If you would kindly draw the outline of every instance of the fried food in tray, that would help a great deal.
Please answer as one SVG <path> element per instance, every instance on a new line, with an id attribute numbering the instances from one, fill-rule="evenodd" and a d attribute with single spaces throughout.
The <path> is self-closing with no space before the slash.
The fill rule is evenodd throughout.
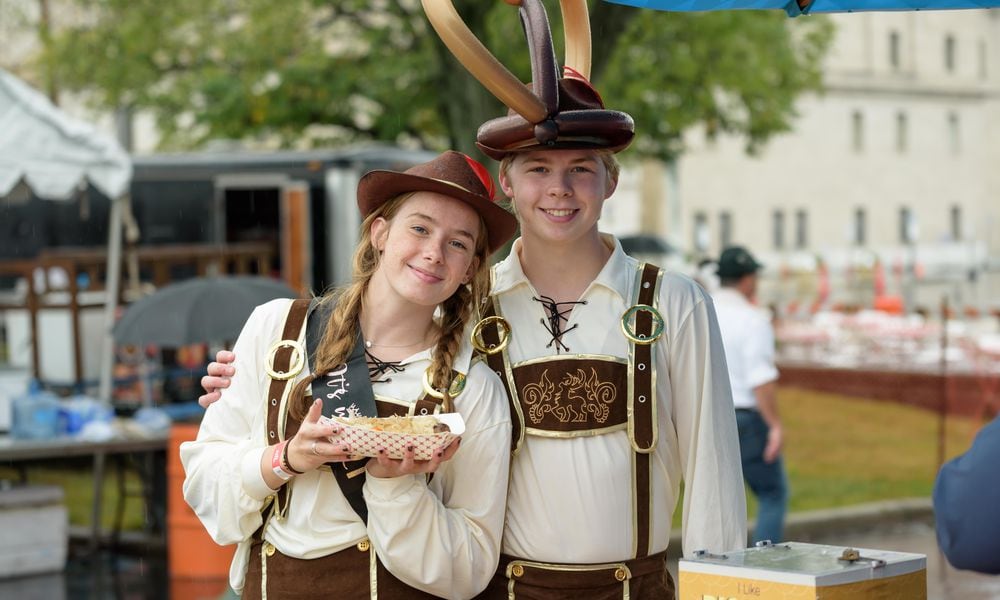
<path id="1" fill-rule="evenodd" d="M 347 443 L 351 448 L 351 454 L 362 456 L 377 457 L 379 448 L 385 448 L 389 458 L 403 459 L 406 447 L 413 446 L 415 460 L 429 460 L 437 450 L 447 446 L 464 432 L 465 425 L 460 413 L 444 413 L 435 415 L 393 416 L 383 418 L 365 417 L 334 417 L 328 420 L 341 426 L 341 433 L 331 438 L 332 443 Z"/>

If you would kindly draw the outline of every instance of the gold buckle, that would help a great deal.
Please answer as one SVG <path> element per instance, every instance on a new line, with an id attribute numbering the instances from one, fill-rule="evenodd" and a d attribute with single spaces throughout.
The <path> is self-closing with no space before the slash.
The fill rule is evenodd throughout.
<path id="1" fill-rule="evenodd" d="M 477 323 L 474 328 L 471 335 L 471 342 L 473 347 L 480 352 L 491 355 L 500 352 L 505 349 L 509 342 L 511 329 L 509 323 L 502 317 L 494 315 L 484 318 Z M 503 331 L 502 338 L 498 344 L 488 348 L 482 339 L 481 334 L 484 327 L 493 323 L 497 323 Z"/>
<path id="2" fill-rule="evenodd" d="M 664 320 L 660 314 L 654 307 L 643 304 L 636 304 L 625 311 L 621 318 L 621 328 L 625 336 L 634 343 L 642 345 L 653 344 L 662 334 L 665 327 Z M 652 333 L 648 338 L 641 334 L 639 334 L 629 327 L 629 320 L 635 316 L 639 311 L 644 311 L 650 313 L 653 319 L 654 328 Z"/>
<path id="3" fill-rule="evenodd" d="M 299 374 L 304 367 L 305 361 L 305 352 L 302 344 L 295 340 L 280 340 L 273 345 L 269 351 L 267 361 L 265 367 L 265 371 L 272 379 L 284 381 L 292 378 Z M 292 355 L 293 361 L 288 371 L 281 372 L 274 370 L 274 362 L 278 351 L 282 348 L 287 348 L 294 350 Z"/>

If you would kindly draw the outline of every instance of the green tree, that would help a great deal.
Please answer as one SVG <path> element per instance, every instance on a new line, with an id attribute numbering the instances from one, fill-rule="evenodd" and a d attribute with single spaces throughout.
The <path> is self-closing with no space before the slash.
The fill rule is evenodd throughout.
<path id="1" fill-rule="evenodd" d="M 42 64 L 53 65 L 61 88 L 88 92 L 98 106 L 146 111 L 154 114 L 166 148 L 192 148 L 214 138 L 277 142 L 283 146 L 313 146 L 373 139 L 440 149 L 448 146 L 473 153 L 477 125 L 503 112 L 498 102 L 456 62 L 430 27 L 416 0 L 74 0 L 84 18 L 61 29 L 50 42 Z M 594 46 L 593 79 L 609 106 L 633 114 L 639 133 L 633 153 L 668 159 L 681 152 L 680 135 L 689 126 L 705 122 L 710 132 L 728 132 L 746 137 L 750 150 L 792 124 L 795 97 L 820 87 L 820 62 L 832 36 L 831 25 L 823 18 L 789 20 L 779 12 L 662 13 L 594 1 L 591 6 Z M 501 1 L 456 0 L 455 5 L 469 26 L 510 70 L 525 81 L 531 78 L 527 52 L 516 10 Z M 559 54 L 561 38 L 558 4 L 546 2 Z"/>

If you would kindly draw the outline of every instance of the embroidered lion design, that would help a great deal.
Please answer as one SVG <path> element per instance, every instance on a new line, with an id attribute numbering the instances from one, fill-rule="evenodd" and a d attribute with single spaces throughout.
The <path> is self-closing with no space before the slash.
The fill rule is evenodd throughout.
<path id="1" fill-rule="evenodd" d="M 561 423 L 588 423 L 603 424 L 609 416 L 610 408 L 616 397 L 616 388 L 612 383 L 600 380 L 594 368 L 590 368 L 590 375 L 582 368 L 572 372 L 565 373 L 557 385 L 551 381 L 547 368 L 543 373 L 539 381 L 525 385 L 522 391 L 522 398 L 528 409 L 528 417 L 533 424 L 540 424 L 549 413 Z"/>

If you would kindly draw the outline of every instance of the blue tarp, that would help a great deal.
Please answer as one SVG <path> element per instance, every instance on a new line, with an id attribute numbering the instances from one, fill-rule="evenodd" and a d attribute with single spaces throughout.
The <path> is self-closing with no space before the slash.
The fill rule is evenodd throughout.
<path id="1" fill-rule="evenodd" d="M 803 10 L 795 0 L 604 0 L 609 2 L 641 8 L 646 8 L 665 11 L 679 11 L 683 12 L 700 11 L 761 9 L 784 9 L 792 18 L 801 14 L 820 13 L 882 11 L 908 11 L 994 8 L 1000 6 L 1000 0 L 815 0 Z"/>

